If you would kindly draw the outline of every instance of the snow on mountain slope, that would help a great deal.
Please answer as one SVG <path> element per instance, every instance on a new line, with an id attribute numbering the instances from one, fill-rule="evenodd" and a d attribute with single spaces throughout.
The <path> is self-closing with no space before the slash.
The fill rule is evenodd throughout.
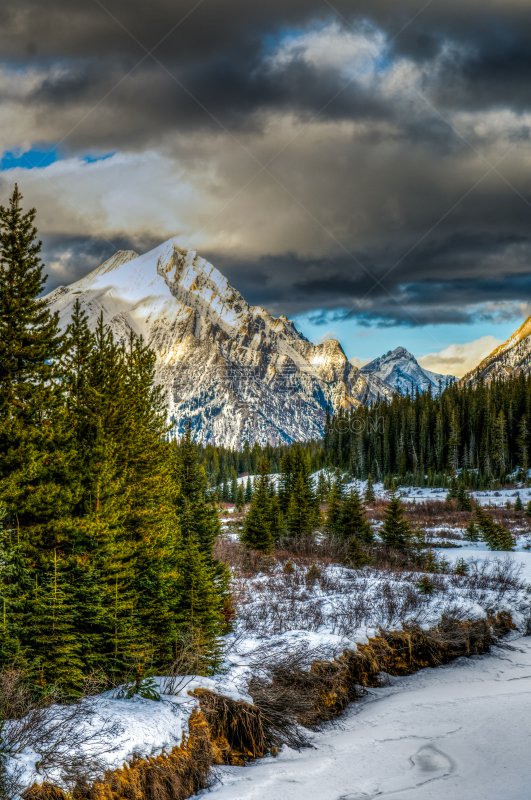
<path id="1" fill-rule="evenodd" d="M 377 378 L 386 383 L 391 389 L 404 394 L 413 392 L 417 389 L 421 392 L 427 391 L 430 386 L 432 390 L 439 391 L 439 380 L 445 386 L 446 382 L 456 380 L 453 376 L 440 375 L 423 368 L 418 363 L 412 354 L 402 347 L 397 348 L 363 366 L 361 372 L 373 379 Z"/>
<path id="2" fill-rule="evenodd" d="M 175 435 L 183 431 L 187 418 L 191 418 L 199 440 L 238 447 L 248 438 L 250 444 L 311 439 L 322 435 L 327 404 L 334 409 L 353 407 L 382 393 L 393 393 L 375 376 L 362 373 L 350 364 L 337 340 L 328 340 L 318 345 L 311 344 L 284 315 L 276 319 L 261 307 L 251 307 L 218 270 L 194 251 L 179 248 L 172 239 L 140 257 L 132 251 L 121 251 L 84 278 L 66 287 L 59 287 L 45 298 L 53 312 L 58 310 L 62 329 L 68 324 L 75 301 L 79 299 L 93 329 L 101 315 L 118 340 L 125 340 L 131 331 L 143 337 L 157 355 L 157 381 L 164 386 L 170 413 L 176 424 Z"/>
<path id="3" fill-rule="evenodd" d="M 471 382 L 475 384 L 479 377 L 488 383 L 494 378 L 506 378 L 521 373 L 528 374 L 531 369 L 531 317 L 528 317 L 506 342 L 500 345 L 473 370 L 466 374 L 460 381 L 461 386 Z"/>

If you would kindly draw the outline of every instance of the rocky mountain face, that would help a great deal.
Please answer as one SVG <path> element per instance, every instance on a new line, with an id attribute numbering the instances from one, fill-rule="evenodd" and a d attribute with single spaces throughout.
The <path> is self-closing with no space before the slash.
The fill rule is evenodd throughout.
<path id="1" fill-rule="evenodd" d="M 474 369 L 468 373 L 459 382 L 463 385 L 470 382 L 475 385 L 480 378 L 489 383 L 493 378 L 507 378 L 523 372 L 527 375 L 531 370 L 531 317 L 528 317 L 520 327 L 506 342 L 499 346 Z"/>
<path id="2" fill-rule="evenodd" d="M 373 379 L 377 378 L 386 384 L 392 391 L 396 391 L 402 394 L 411 393 L 416 391 L 425 392 L 431 387 L 432 391 L 439 391 L 439 381 L 444 389 L 445 383 L 455 381 L 454 376 L 441 375 L 422 368 L 412 354 L 402 347 L 399 347 L 361 367 L 362 374 Z"/>
<path id="3" fill-rule="evenodd" d="M 174 435 L 180 436 L 189 417 L 200 441 L 238 447 L 246 440 L 262 444 L 305 440 L 322 436 L 327 405 L 333 409 L 353 407 L 381 396 L 389 396 L 394 392 L 375 370 L 360 371 L 351 365 L 338 342 L 330 339 L 319 345 L 311 344 L 284 315 L 276 319 L 261 307 L 251 307 L 215 268 L 193 250 L 181 249 L 171 240 L 141 256 L 132 251 L 120 251 L 83 279 L 67 287 L 58 287 L 45 298 L 51 310 L 59 312 L 61 328 L 67 328 L 76 298 L 87 313 L 90 327 L 94 328 L 101 314 L 118 340 L 127 340 L 131 331 L 142 336 L 157 355 L 157 380 L 165 389 L 169 412 L 174 423 Z"/>

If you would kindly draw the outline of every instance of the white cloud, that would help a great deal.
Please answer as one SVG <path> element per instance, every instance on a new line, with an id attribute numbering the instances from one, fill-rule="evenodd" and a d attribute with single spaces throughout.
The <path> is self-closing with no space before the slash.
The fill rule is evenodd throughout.
<path id="1" fill-rule="evenodd" d="M 467 343 L 461 344 L 453 344 L 437 353 L 428 354 L 417 359 L 421 366 L 432 371 L 444 374 L 450 374 L 459 378 L 475 367 L 498 346 L 503 342 L 490 334 Z"/>
<path id="2" fill-rule="evenodd" d="M 355 367 L 359 369 L 370 361 L 369 359 L 361 359 L 358 357 L 354 357 L 350 359 L 349 358 L 350 363 Z"/>
<path id="3" fill-rule="evenodd" d="M 368 29 L 364 32 L 346 30 L 337 22 L 326 26 L 295 35 L 289 35 L 280 44 L 278 48 L 270 58 L 268 66 L 275 71 L 285 69 L 297 60 L 301 60 L 319 70 L 336 70 L 350 78 L 356 76 L 361 79 L 365 76 L 374 74 L 378 57 L 385 48 L 386 41 L 383 32 Z"/>
<path id="4" fill-rule="evenodd" d="M 313 342 L 315 344 L 320 344 L 326 341 L 331 339 L 335 340 L 339 340 L 339 335 L 337 331 L 332 330 L 327 332 L 317 339 L 314 339 Z"/>

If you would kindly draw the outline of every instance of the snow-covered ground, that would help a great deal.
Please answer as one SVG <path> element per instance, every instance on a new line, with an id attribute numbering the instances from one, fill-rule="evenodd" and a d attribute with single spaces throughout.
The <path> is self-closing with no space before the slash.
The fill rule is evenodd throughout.
<path id="1" fill-rule="evenodd" d="M 251 698 L 245 692 L 247 667 L 240 665 L 244 658 L 235 656 L 227 673 L 210 678 L 190 675 L 175 678 L 157 677 L 153 679 L 154 687 L 161 697 L 159 701 L 148 699 L 137 694 L 129 699 L 123 696 L 123 686 L 86 699 L 87 715 L 79 717 L 74 726 L 77 731 L 86 730 L 89 736 L 98 730 L 97 738 L 80 744 L 77 748 L 90 757 L 96 756 L 104 768 L 119 768 L 133 756 L 155 756 L 180 744 L 184 735 L 188 733 L 188 720 L 194 708 L 199 708 L 198 700 L 188 693 L 198 688 L 205 688 L 233 699 L 251 702 Z M 61 783 L 61 774 L 58 770 L 42 768 L 41 754 L 31 747 L 27 747 L 8 763 L 8 770 L 23 769 L 20 778 L 23 787 L 45 780 Z M 59 747 L 66 747 L 61 739 L 65 727 L 56 724 L 60 720 L 55 714 L 62 714 L 65 707 L 53 706 L 49 716 L 52 727 L 57 727 L 56 739 Z M 9 727 L 18 723 L 5 722 L 9 740 Z M 68 710 L 66 716 L 68 725 Z"/>
<path id="2" fill-rule="evenodd" d="M 320 647 L 327 658 L 347 647 L 352 649 L 378 633 L 378 628 L 399 629 L 408 622 L 427 628 L 438 623 L 443 613 L 459 613 L 468 618 L 486 617 L 487 612 L 509 610 L 522 635 L 526 631 L 531 605 L 531 551 L 525 550 L 527 539 L 520 535 L 514 553 L 491 553 L 484 543 L 468 543 L 463 528 L 432 527 L 433 543 L 451 534 L 460 547 L 435 550 L 440 557 L 453 564 L 462 558 L 471 564 L 469 575 L 437 575 L 434 593 L 423 594 L 417 586 L 421 574 L 380 572 L 374 569 L 352 570 L 335 564 L 296 562 L 288 570 L 280 563 L 257 574 L 237 579 L 239 615 L 234 633 L 227 637 L 225 672 L 213 678 L 188 677 L 164 691 L 164 679 L 155 679 L 163 701 L 158 702 L 137 696 L 127 700 L 110 691 L 94 699 L 92 727 L 105 727 L 105 720 L 116 719 L 121 731 L 112 733 L 114 749 L 103 756 L 108 767 L 119 767 L 134 755 L 155 755 L 180 743 L 196 701 L 187 692 L 200 686 L 237 699 L 250 700 L 245 690 L 254 662 L 264 646 L 271 650 L 304 646 L 314 653 Z M 481 731 L 480 717 L 491 712 L 481 688 L 493 681 L 495 708 L 502 729 L 509 719 L 496 695 L 508 696 L 508 708 L 523 702 L 516 689 L 525 685 L 531 693 L 531 640 L 522 640 L 529 663 L 529 684 L 519 678 L 505 691 L 499 667 L 487 666 L 513 656 L 511 652 L 466 662 L 393 682 L 392 686 L 372 692 L 370 700 L 355 705 L 339 725 L 313 737 L 317 750 L 298 754 L 286 749 L 275 762 L 269 758 L 257 766 L 221 771 L 227 786 L 216 789 L 213 795 L 234 800 L 288 798 L 354 800 L 392 794 L 398 798 L 487 797 L 482 793 L 441 794 L 441 787 L 453 786 L 459 775 L 471 775 L 482 768 L 483 755 L 473 754 L 484 745 L 469 744 L 470 757 L 460 753 L 460 741 L 474 735 L 474 724 Z M 496 578 L 485 582 L 484 575 L 506 560 L 521 568 L 519 583 L 500 591 Z M 35 773 L 39 755 L 29 748 L 15 759 L 25 769 L 25 784 L 55 777 Z M 487 740 L 505 771 L 519 747 L 498 748 L 499 738 L 493 727 Z M 444 499 L 446 492 L 412 488 L 404 499 Z M 480 502 L 505 505 L 508 492 L 497 495 L 476 493 Z M 492 792 L 489 797 L 510 800 L 525 796 Z M 531 496 L 531 490 L 519 490 L 524 504 Z M 470 697 L 463 694 L 469 674 L 471 679 Z M 457 754 L 445 744 L 451 733 Z M 375 484 L 376 494 L 386 496 L 382 484 Z M 351 484 L 363 492 L 366 486 L 362 481 Z M 470 707 L 470 729 L 465 725 Z M 518 663 L 508 662 L 518 672 Z"/>
<path id="3" fill-rule="evenodd" d="M 202 796 L 217 800 L 371 800 L 376 797 L 397 800 L 527 800 L 531 797 L 531 726 L 529 722 L 529 698 L 531 694 L 531 636 L 511 642 L 513 650 L 496 648 L 491 654 L 467 659 L 461 658 L 449 665 L 435 669 L 426 669 L 408 678 L 392 678 L 389 686 L 372 690 L 366 699 L 352 705 L 338 723 L 326 725 L 325 730 L 312 735 L 312 748 L 296 752 L 284 746 L 277 758 L 269 757 L 245 767 L 225 767 L 220 770 L 220 784 Z"/>
<path id="4" fill-rule="evenodd" d="M 503 507 L 504 509 L 508 501 L 513 507 L 518 494 L 524 506 L 531 500 L 531 487 L 526 487 L 522 485 L 517 488 L 507 488 L 496 490 L 475 491 L 470 493 L 471 497 L 482 506 Z M 397 490 L 405 503 L 422 503 L 428 501 L 444 501 L 448 493 L 448 489 L 437 487 L 405 487 L 397 484 Z M 367 481 L 355 479 L 347 484 L 346 489 L 355 488 L 363 495 L 366 489 Z M 375 482 L 374 489 L 377 499 L 387 499 L 390 493 L 383 488 L 383 483 Z"/>

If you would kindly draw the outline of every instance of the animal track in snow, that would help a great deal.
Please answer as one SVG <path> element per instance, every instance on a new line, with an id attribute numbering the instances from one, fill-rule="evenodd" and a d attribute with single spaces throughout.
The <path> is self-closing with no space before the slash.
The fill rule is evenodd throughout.
<path id="1" fill-rule="evenodd" d="M 433 745 L 424 745 L 410 759 L 411 767 L 408 771 L 384 782 L 374 794 L 360 793 L 354 793 L 342 796 L 337 800 L 372 800 L 379 797 L 384 798 L 405 791 L 413 791 L 430 782 L 444 778 L 453 773 L 455 769 L 455 764 L 451 758 Z"/>

